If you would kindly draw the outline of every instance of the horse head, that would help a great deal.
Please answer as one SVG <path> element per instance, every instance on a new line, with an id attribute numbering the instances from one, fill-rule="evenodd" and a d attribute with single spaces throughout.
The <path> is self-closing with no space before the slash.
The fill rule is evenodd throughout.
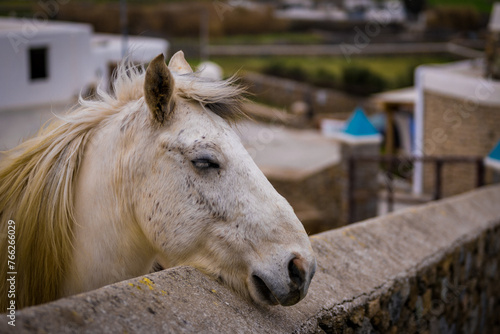
<path id="1" fill-rule="evenodd" d="M 316 263 L 308 236 L 290 205 L 272 186 L 248 154 L 228 121 L 237 100 L 236 96 L 240 91 L 224 82 L 201 78 L 193 72 L 181 53 L 176 53 L 167 67 L 162 54 L 151 61 L 144 76 L 143 97 L 129 106 L 130 111 L 121 115 L 115 125 L 102 132 L 100 142 L 106 142 L 113 148 L 101 154 L 99 145 L 94 144 L 87 156 L 107 156 L 99 169 L 82 166 L 82 173 L 97 178 L 93 187 L 82 181 L 79 189 L 88 195 L 81 194 L 76 204 L 86 199 L 95 203 L 93 208 L 82 206 L 77 211 L 77 223 L 84 219 L 89 210 L 96 212 L 96 205 L 109 212 L 113 206 L 127 207 L 127 214 L 122 220 L 130 219 L 137 227 L 134 233 L 141 236 L 148 245 L 148 256 L 152 254 L 164 267 L 191 265 L 212 276 L 220 279 L 234 290 L 260 304 L 291 306 L 305 297 L 316 267 Z M 91 189 L 108 189 L 103 185 L 106 167 L 114 170 L 113 182 L 110 186 L 120 204 L 105 204 L 91 196 Z"/>

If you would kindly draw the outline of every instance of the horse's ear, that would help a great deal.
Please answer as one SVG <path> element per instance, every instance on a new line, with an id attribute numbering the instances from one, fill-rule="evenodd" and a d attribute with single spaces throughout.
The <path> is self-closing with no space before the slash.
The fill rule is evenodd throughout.
<path id="1" fill-rule="evenodd" d="M 194 72 L 188 63 L 185 59 L 184 54 L 182 51 L 177 51 L 172 57 L 168 65 L 169 69 L 180 74 L 184 74 L 191 73 Z"/>
<path id="2" fill-rule="evenodd" d="M 147 68 L 145 76 L 144 91 L 145 100 L 155 120 L 162 124 L 172 112 L 174 108 L 174 101 L 173 97 L 174 85 L 174 79 L 165 62 L 163 54 L 161 54 L 152 60 Z"/>

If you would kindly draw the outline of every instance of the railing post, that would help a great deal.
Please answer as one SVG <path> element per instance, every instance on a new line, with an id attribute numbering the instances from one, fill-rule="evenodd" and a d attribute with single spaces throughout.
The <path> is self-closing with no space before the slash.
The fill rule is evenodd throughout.
<path id="1" fill-rule="evenodd" d="M 394 198 L 393 179 L 392 168 L 390 169 L 387 175 L 388 179 L 387 186 L 387 211 L 388 213 L 393 212 L 394 208 Z M 392 159 L 391 161 L 391 168 L 392 166 Z"/>
<path id="2" fill-rule="evenodd" d="M 391 213 L 394 209 L 395 196 L 394 187 L 394 172 L 401 158 L 391 155 L 383 156 L 364 156 L 360 157 L 350 156 L 347 162 L 348 181 L 347 190 L 347 223 L 351 224 L 357 219 L 356 214 L 356 191 L 357 187 L 355 186 L 356 178 L 356 159 L 359 161 L 375 161 L 381 163 L 386 166 L 387 170 L 386 184 L 387 194 L 387 211 Z M 405 158 L 410 162 L 421 161 L 424 163 L 434 163 L 434 170 L 435 182 L 434 187 L 433 200 L 437 200 L 443 198 L 444 174 L 443 168 L 445 164 L 463 163 L 476 164 L 476 186 L 481 188 L 485 183 L 485 168 L 483 159 L 480 157 L 454 156 L 430 156 L 420 157 L 411 156 Z"/>
<path id="3" fill-rule="evenodd" d="M 355 207 L 354 209 L 355 204 L 354 195 L 355 169 L 355 162 L 354 157 L 350 156 L 348 160 L 348 215 L 348 219 L 347 223 L 350 224 L 354 222 L 354 217 Z"/>
<path id="4" fill-rule="evenodd" d="M 440 157 L 435 160 L 435 185 L 434 200 L 437 200 L 441 198 L 442 194 L 442 171 L 443 161 Z"/>
<path id="5" fill-rule="evenodd" d="M 476 167 L 477 175 L 477 187 L 481 187 L 484 185 L 485 181 L 485 169 L 484 162 L 482 158 L 478 158 L 476 161 L 476 163 L 477 169 Z"/>

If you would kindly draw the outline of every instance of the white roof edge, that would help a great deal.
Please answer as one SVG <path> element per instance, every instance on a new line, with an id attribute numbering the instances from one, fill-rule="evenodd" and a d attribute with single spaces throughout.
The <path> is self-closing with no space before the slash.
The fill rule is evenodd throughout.
<path id="1" fill-rule="evenodd" d="M 500 160 L 498 160 L 488 157 L 487 156 L 484 160 L 484 164 L 489 167 L 500 171 Z"/>
<path id="2" fill-rule="evenodd" d="M 134 62 L 145 63 L 150 61 L 160 53 L 167 54 L 171 45 L 166 39 L 155 37 L 139 36 L 129 35 L 127 38 L 127 56 Z M 105 57 L 110 61 L 118 62 L 122 60 L 122 47 L 123 39 L 122 35 L 114 34 L 98 33 L 91 36 L 91 47 L 92 53 L 98 57 Z"/>
<path id="3" fill-rule="evenodd" d="M 336 132 L 334 133 L 330 133 L 326 135 L 326 137 L 336 139 L 343 142 L 354 145 L 369 144 L 378 144 L 382 142 L 382 135 L 379 134 L 369 135 L 356 136 L 342 132 Z"/>
<path id="4" fill-rule="evenodd" d="M 500 82 L 485 78 L 478 72 L 476 76 L 472 74 L 472 70 L 474 63 L 478 60 L 467 60 L 450 64 L 438 65 L 423 65 L 419 67 L 422 72 L 422 87 L 424 91 L 430 91 L 457 98 L 470 100 L 480 105 L 493 106 L 500 106 Z"/>
<path id="5" fill-rule="evenodd" d="M 128 35 L 127 38 L 131 41 L 158 41 L 156 42 L 162 41 L 167 43 L 168 45 L 168 40 L 165 39 L 160 37 L 143 36 L 137 35 Z M 102 33 L 97 32 L 92 35 L 92 39 L 98 40 L 101 39 L 120 39 L 124 37 L 120 34 Z"/>
<path id="6" fill-rule="evenodd" d="M 25 29 L 36 29 L 36 34 L 42 33 L 47 31 L 56 32 L 67 32 L 68 30 L 78 32 L 93 33 L 93 27 L 91 24 L 74 22 L 47 20 L 49 21 L 38 21 L 34 19 L 27 18 L 5 17 L 0 17 L 0 35 L 5 35 L 14 33 L 23 34 Z"/>

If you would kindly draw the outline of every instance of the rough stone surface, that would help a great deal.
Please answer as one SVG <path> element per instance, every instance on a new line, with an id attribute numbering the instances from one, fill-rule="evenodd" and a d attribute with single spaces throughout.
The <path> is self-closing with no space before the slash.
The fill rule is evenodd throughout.
<path id="1" fill-rule="evenodd" d="M 425 113 L 424 122 L 424 137 L 423 154 L 427 156 L 445 156 L 449 155 L 462 156 L 475 156 L 486 157 L 500 139 L 500 107 L 485 105 L 480 99 L 474 101 L 446 96 L 426 90 L 424 94 Z M 455 195 L 476 188 L 476 165 L 471 163 L 444 164 L 442 172 L 443 177 L 442 182 L 443 187 L 442 192 L 443 196 Z M 430 163 L 424 163 L 424 192 L 432 194 L 435 183 L 435 166 Z M 492 170 L 487 170 L 486 177 L 486 183 L 491 182 L 493 175 Z"/>
<path id="2" fill-rule="evenodd" d="M 318 269 L 307 297 L 294 307 L 259 307 L 238 297 L 218 282 L 191 268 L 180 267 L 140 277 L 46 304 L 17 311 L 15 329 L 7 324 L 4 314 L 0 323 L 0 333 L 194 333 L 500 333 L 500 287 L 498 283 L 500 276 L 500 185 L 485 188 L 424 206 L 403 211 L 312 236 L 311 240 L 318 259 Z"/>

